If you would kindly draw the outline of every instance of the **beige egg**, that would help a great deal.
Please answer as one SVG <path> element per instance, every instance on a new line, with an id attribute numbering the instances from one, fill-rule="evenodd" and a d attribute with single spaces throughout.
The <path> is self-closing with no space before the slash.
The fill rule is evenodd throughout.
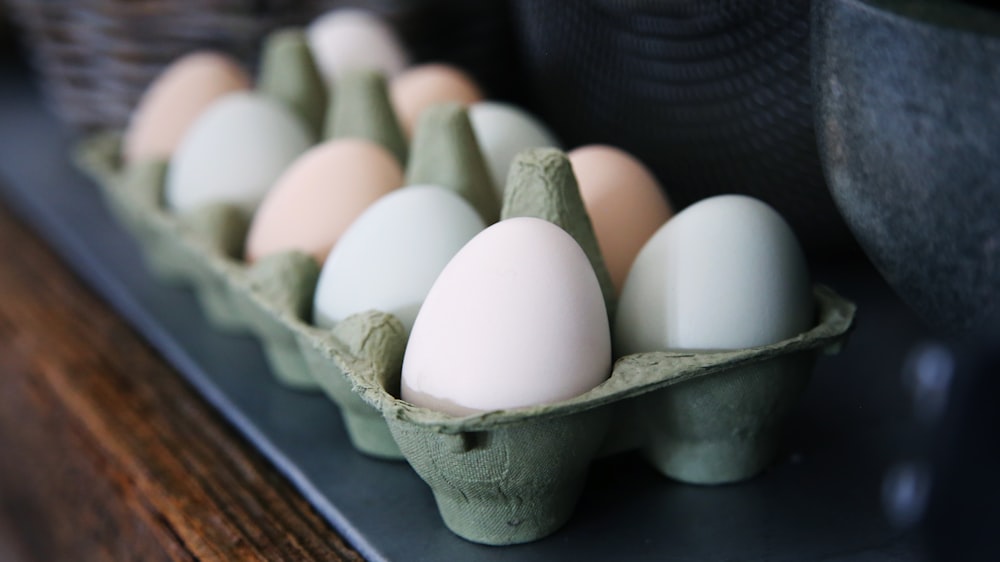
<path id="1" fill-rule="evenodd" d="M 199 51 L 185 56 L 171 63 L 148 87 L 132 114 L 123 141 L 123 156 L 126 162 L 148 159 L 169 159 L 189 127 L 207 106 L 226 94 L 249 89 L 251 84 L 249 75 L 236 60 L 222 53 Z"/>
<path id="2" fill-rule="evenodd" d="M 381 146 L 363 139 L 346 138 L 328 141 L 311 149 L 294 162 L 277 181 L 254 215 L 246 243 L 246 259 L 251 262 L 278 252 L 297 250 L 311 254 L 321 265 L 341 235 L 364 210 L 383 195 L 403 185 L 403 171 L 394 156 Z"/>
<path id="3" fill-rule="evenodd" d="M 616 290 L 620 292 L 634 260 L 645 243 L 672 214 L 671 206 L 656 178 L 641 162 L 623 150 L 605 145 L 588 145 L 571 151 L 568 156 L 578 183 L 583 201 L 592 223 L 599 246 Z"/>
<path id="4" fill-rule="evenodd" d="M 408 136 L 412 136 L 418 119 L 423 110 L 434 104 L 445 102 L 457 102 L 467 105 L 483 100 L 483 93 L 470 76 L 460 69 L 449 65 L 433 63 L 412 67 L 393 78 L 390 84 L 390 98 L 402 126 Z"/>

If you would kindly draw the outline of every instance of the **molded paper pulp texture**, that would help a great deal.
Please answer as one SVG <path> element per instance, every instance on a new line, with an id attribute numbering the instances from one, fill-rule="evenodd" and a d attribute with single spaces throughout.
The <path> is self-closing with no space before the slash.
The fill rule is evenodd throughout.
<path id="1" fill-rule="evenodd" d="M 384 147 L 395 156 L 402 167 L 407 161 L 407 147 L 405 137 L 390 101 L 385 79 L 381 74 L 372 71 L 356 70 L 346 73 L 337 83 L 335 95 L 330 96 L 329 106 L 324 127 L 324 137 L 328 139 L 349 138 L 366 138 Z"/>
<path id="2" fill-rule="evenodd" d="M 652 352 L 620 357 L 607 381 L 580 396 L 557 403 L 457 417 L 414 406 L 397 399 L 406 334 L 398 319 L 375 310 L 355 315 L 326 331 L 308 325 L 308 315 L 319 266 L 298 252 L 276 255 L 249 267 L 237 260 L 246 221 L 224 205 L 177 218 L 160 208 L 164 163 L 139 164 L 123 175 L 115 166 L 116 139 L 95 137 L 82 145 L 79 162 L 99 180 L 119 218 L 139 239 L 156 270 L 195 285 L 213 321 L 253 331 L 262 341 L 280 381 L 300 388 L 319 384 L 339 406 L 354 444 L 361 451 L 388 459 L 403 455 L 430 486 L 446 525 L 461 537 L 485 544 L 509 544 L 536 540 L 556 530 L 572 515 L 590 462 L 597 456 L 638 448 L 661 473 L 682 481 L 702 483 L 734 482 L 755 475 L 773 458 L 778 425 L 803 389 L 818 351 L 837 350 L 853 322 L 854 306 L 823 286 L 815 288 L 818 322 L 812 330 L 781 342 L 755 348 L 714 352 Z M 605 269 L 565 154 L 551 150 L 536 150 L 522 156 L 511 173 L 503 216 L 538 216 L 560 224 L 580 242 L 594 265 L 611 310 L 614 306 Z M 432 179 L 458 174 L 459 192 L 489 189 L 478 149 L 453 151 L 454 143 L 472 139 L 461 108 L 443 106 L 428 118 L 435 123 L 452 123 L 432 145 L 443 146 L 420 157 L 423 148 L 415 146 L 413 161 L 426 163 L 434 156 L 447 163 L 434 173 L 411 167 L 407 176 Z"/>
<path id="3" fill-rule="evenodd" d="M 320 138 L 328 98 L 325 85 L 309 49 L 304 31 L 297 29 L 286 29 L 273 32 L 268 36 L 262 49 L 262 59 L 260 63 L 260 71 L 256 86 L 258 91 L 275 99 L 296 113 L 310 129 L 314 139 Z"/>
<path id="4" fill-rule="evenodd" d="M 305 254 L 292 252 L 266 257 L 250 267 L 240 261 L 249 219 L 229 205 L 210 205 L 182 215 L 174 215 L 161 207 L 166 162 L 139 162 L 122 171 L 117 164 L 118 142 L 114 134 L 91 138 L 79 151 L 80 164 L 98 179 L 118 217 L 140 241 L 152 269 L 163 278 L 193 286 L 209 321 L 222 330 L 251 332 L 259 338 L 277 380 L 298 389 L 322 389 L 339 405 L 353 444 L 362 452 L 385 458 L 401 458 L 401 454 L 380 414 L 355 394 L 328 350 L 328 338 L 349 343 L 372 332 L 366 324 L 345 323 L 330 334 L 308 324 L 319 265 Z M 410 181 L 444 186 L 479 204 L 476 210 L 494 220 L 498 212 L 489 176 L 464 108 L 456 104 L 444 104 L 426 111 L 416 127 L 418 140 L 407 175 Z M 389 104 L 384 78 L 369 72 L 353 72 L 339 81 L 339 103 L 332 103 L 332 114 L 347 116 L 329 131 L 333 137 L 362 137 L 384 145 L 394 145 L 397 157 L 406 157 L 403 136 Z M 356 114 L 367 117 L 358 121 Z"/>

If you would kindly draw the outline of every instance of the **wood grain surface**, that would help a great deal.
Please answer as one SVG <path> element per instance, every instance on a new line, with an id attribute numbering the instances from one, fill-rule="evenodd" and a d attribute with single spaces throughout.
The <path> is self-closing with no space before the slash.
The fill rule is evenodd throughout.
<path id="1" fill-rule="evenodd" d="M 0 560 L 116 560 L 361 560 L 361 556 L 342 540 L 274 468 L 214 412 L 115 312 L 86 289 L 45 245 L 0 205 Z"/>

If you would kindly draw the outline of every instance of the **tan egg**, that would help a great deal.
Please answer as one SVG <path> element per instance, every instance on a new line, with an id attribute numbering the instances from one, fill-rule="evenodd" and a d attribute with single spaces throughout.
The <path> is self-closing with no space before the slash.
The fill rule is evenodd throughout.
<path id="1" fill-rule="evenodd" d="M 657 180 L 643 164 L 631 155 L 614 147 L 602 145 L 588 145 L 569 152 L 568 156 L 578 183 L 583 201 L 593 226 L 598 243 L 616 290 L 620 292 L 636 255 L 646 242 L 673 213 L 669 202 Z"/>
<path id="2" fill-rule="evenodd" d="M 422 111 L 432 105 L 444 102 L 456 102 L 468 105 L 482 100 L 484 96 L 480 89 L 470 76 L 460 69 L 449 65 L 436 63 L 412 67 L 392 79 L 390 86 L 390 98 L 404 131 L 408 136 L 412 136 L 418 119 Z"/>
<path id="3" fill-rule="evenodd" d="M 285 251 L 297 250 L 310 254 L 321 264 L 347 227 L 370 205 L 382 196 L 403 185 L 403 171 L 394 156 L 381 146 L 363 139 L 346 138 L 328 141 L 311 149 L 294 162 L 279 178 L 254 215 L 246 243 L 246 260 L 252 262 L 269 255 Z"/>
<path id="4" fill-rule="evenodd" d="M 250 89 L 251 78 L 235 59 L 221 53 L 201 51 L 186 55 L 170 64 L 151 84 L 144 93 L 132 114 L 123 141 L 123 156 L 126 162 L 148 159 L 169 159 L 189 127 L 207 106 L 226 94 Z"/>

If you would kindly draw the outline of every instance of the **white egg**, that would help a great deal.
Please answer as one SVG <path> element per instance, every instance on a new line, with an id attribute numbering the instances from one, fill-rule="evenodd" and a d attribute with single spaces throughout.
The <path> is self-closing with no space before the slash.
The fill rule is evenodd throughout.
<path id="1" fill-rule="evenodd" d="M 733 349 L 770 344 L 801 333 L 812 326 L 814 319 L 814 304 L 807 265 L 796 237 L 782 217 L 767 204 L 748 196 L 724 195 L 702 200 L 677 214 L 659 229 L 640 251 L 633 264 L 621 292 L 615 324 L 616 353 L 622 354 L 671 349 Z"/>
<path id="2" fill-rule="evenodd" d="M 468 114 L 482 153 L 487 163 L 497 195 L 502 200 L 509 170 L 517 154 L 526 149 L 545 147 L 559 148 L 559 142 L 540 120 L 516 106 L 498 102 L 484 101 L 473 104 L 469 107 Z"/>
<path id="3" fill-rule="evenodd" d="M 395 76 L 408 66 L 408 55 L 391 27 L 374 13 L 358 9 L 335 9 L 316 18 L 307 28 L 307 39 L 321 73 L 328 84 L 332 84 L 346 71 L 353 69 L 365 69 L 379 71 L 387 77 Z"/>
<path id="4" fill-rule="evenodd" d="M 168 208 L 183 212 L 211 203 L 228 203 L 241 207 L 248 215 L 252 213 L 277 178 L 295 159 L 310 147 L 311 135 L 298 117 L 280 103 L 256 93 L 240 92 L 226 95 L 205 109 L 185 134 L 171 160 L 166 179 L 165 198 Z"/>
<path id="5" fill-rule="evenodd" d="M 351 315 L 368 310 L 377 310 L 395 315 L 409 331 L 426 295 L 442 270 L 457 252 L 485 226 L 474 208 L 454 192 L 437 186 L 409 186 L 383 196 L 362 213 L 342 235 L 325 262 L 316 288 L 314 302 L 314 321 L 318 326 L 331 327 Z"/>
<path id="6" fill-rule="evenodd" d="M 449 262 L 432 287 L 418 315 L 406 349 L 402 371 L 402 398 L 412 403 L 456 415 L 555 402 L 582 394 L 608 378 L 611 367 L 610 332 L 602 293 L 595 273 L 583 250 L 569 234 L 553 224 L 537 218 L 521 217 L 501 221 L 478 234 Z"/>

